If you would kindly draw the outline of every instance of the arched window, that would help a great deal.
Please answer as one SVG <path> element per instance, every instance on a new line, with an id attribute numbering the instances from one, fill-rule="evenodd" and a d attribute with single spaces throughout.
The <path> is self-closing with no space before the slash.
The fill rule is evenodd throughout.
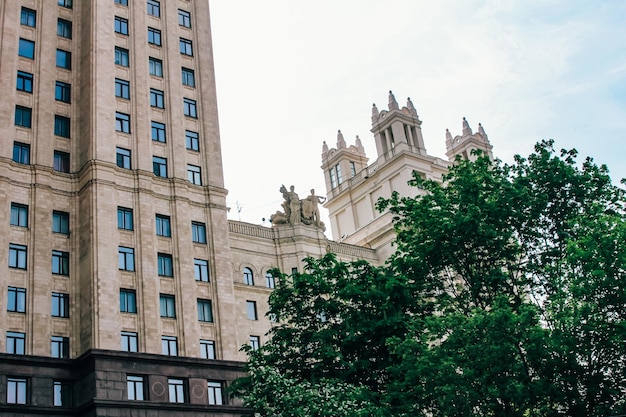
<path id="1" fill-rule="evenodd" d="M 246 266 L 243 270 L 243 274 L 244 284 L 249 285 L 254 285 L 253 273 L 251 269 L 247 267 Z"/>
<path id="2" fill-rule="evenodd" d="M 275 279 L 271 273 L 269 272 L 267 272 L 265 276 L 266 280 L 266 284 L 267 288 L 271 288 L 271 289 L 275 288 Z"/>

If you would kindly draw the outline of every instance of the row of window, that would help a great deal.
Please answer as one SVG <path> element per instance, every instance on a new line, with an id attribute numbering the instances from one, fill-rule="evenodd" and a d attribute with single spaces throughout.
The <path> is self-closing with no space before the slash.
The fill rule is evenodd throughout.
<path id="1" fill-rule="evenodd" d="M 115 16 L 114 23 L 114 31 L 119 34 L 127 36 L 129 35 L 129 26 L 128 19 L 119 16 Z M 148 37 L 149 43 L 159 46 L 162 46 L 161 41 L 161 31 L 155 28 L 148 27 Z M 189 12 L 184 10 L 178 9 L 179 25 L 186 28 L 191 28 L 191 16 Z M 31 19 L 27 21 L 34 24 L 31 25 L 26 25 L 34 27 L 35 15 L 31 15 Z M 22 21 L 24 21 L 24 7 L 22 10 Z"/>
<path id="2" fill-rule="evenodd" d="M 10 225 L 24 227 L 28 227 L 28 205 L 16 203 L 11 203 Z M 61 211 L 54 210 L 52 214 L 52 232 L 55 233 L 65 234 L 65 235 L 69 234 L 69 213 Z"/>
<path id="3" fill-rule="evenodd" d="M 8 331 L 6 333 L 6 353 L 10 354 L 21 355 L 25 355 L 25 340 L 26 338 L 25 333 Z M 56 358 L 69 358 L 69 338 L 62 336 L 51 336 L 51 357 Z"/>
<path id="4" fill-rule="evenodd" d="M 7 404 L 27 404 L 28 392 L 28 384 L 29 380 L 27 378 L 13 377 L 7 377 Z M 53 405 L 56 407 L 67 407 L 71 406 L 71 399 L 72 387 L 70 383 L 65 381 L 61 381 L 53 380 Z"/>
<path id="5" fill-rule="evenodd" d="M 16 105 L 15 111 L 14 124 L 21 127 L 28 128 L 32 128 L 32 109 L 24 106 Z M 59 137 L 70 138 L 70 131 L 71 127 L 70 118 L 63 116 L 55 115 L 54 122 L 54 134 Z"/>
<path id="6" fill-rule="evenodd" d="M 27 268 L 27 246 L 25 245 L 10 243 L 9 246 L 9 257 L 8 264 L 10 268 L 26 270 Z M 52 273 L 55 275 L 69 276 L 69 252 L 54 250 L 52 252 Z"/>
<path id="7" fill-rule="evenodd" d="M 28 399 L 29 393 L 28 386 L 30 382 L 28 378 L 16 377 L 7 377 L 7 404 L 25 405 L 29 403 Z M 138 375 L 127 375 L 126 379 L 127 383 L 127 399 L 132 400 L 141 401 L 148 400 L 149 391 L 146 388 L 146 377 Z M 53 405 L 56 407 L 71 407 L 72 403 L 72 382 L 53 380 Z M 185 403 L 189 401 L 188 392 L 188 380 L 180 378 L 168 378 L 168 397 L 170 403 Z M 224 395 L 224 388 L 225 384 L 223 381 L 207 380 L 208 400 L 208 405 L 222 405 L 226 403 L 226 398 Z"/>
<path id="8" fill-rule="evenodd" d="M 26 313 L 26 288 L 10 287 L 8 289 L 7 312 Z M 59 293 L 52 292 L 51 313 L 52 317 L 69 318 L 69 311 L 70 307 L 69 300 L 69 294 Z"/>
<path id="9" fill-rule="evenodd" d="M 70 173 L 70 153 L 55 150 L 53 154 L 53 169 L 58 172 L 66 173 Z M 22 164 L 30 164 L 30 146 L 31 145 L 19 142 L 14 142 L 13 157 L 13 161 Z"/>
<path id="10" fill-rule="evenodd" d="M 34 78 L 33 74 L 23 71 L 18 70 L 16 80 L 16 90 L 28 93 L 33 93 L 33 88 Z M 71 103 L 71 85 L 67 83 L 59 81 L 55 81 L 55 100 L 66 103 Z"/>
<path id="11" fill-rule="evenodd" d="M 27 247 L 23 245 L 11 243 L 9 247 L 9 266 L 13 268 L 26 269 Z M 11 202 L 10 225 L 21 227 L 28 227 L 28 205 Z M 53 274 L 64 275 L 69 275 L 69 252 L 54 250 L 52 254 L 52 268 Z M 60 211 L 52 211 L 52 229 L 53 233 L 69 234 L 69 213 Z M 119 229 L 130 231 L 134 230 L 134 222 L 133 209 L 118 206 L 117 213 L 117 221 Z M 172 237 L 171 217 L 166 215 L 155 214 L 155 231 L 157 236 L 166 237 Z M 134 272 L 134 249 L 120 246 L 118 252 L 120 269 Z M 173 266 L 172 255 L 158 252 L 157 257 L 159 276 L 173 277 Z M 192 242 L 202 244 L 207 244 L 206 226 L 204 223 L 192 221 L 191 225 L 192 235 Z M 194 259 L 195 280 L 205 282 L 209 282 L 208 261 L 200 259 Z M 243 271 L 243 282 L 247 285 L 254 285 L 254 276 L 251 268 L 245 267 Z M 275 278 L 268 272 L 265 276 L 267 288 L 275 288 Z"/>
<path id="12" fill-rule="evenodd" d="M 34 59 L 35 51 L 35 42 L 24 38 L 20 38 L 18 46 L 18 55 L 22 57 L 30 59 Z M 60 49 L 56 49 L 56 66 L 64 69 L 71 70 L 71 52 Z"/>

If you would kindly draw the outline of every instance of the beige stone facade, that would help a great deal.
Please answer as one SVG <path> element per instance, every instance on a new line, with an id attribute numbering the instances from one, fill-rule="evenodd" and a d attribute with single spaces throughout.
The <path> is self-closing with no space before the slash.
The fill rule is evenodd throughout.
<path id="1" fill-rule="evenodd" d="M 98 400 L 115 398 L 108 408 L 124 410 L 132 396 L 125 384 L 127 376 L 137 371 L 145 384 L 145 407 L 155 409 L 168 397 L 156 392 L 173 377 L 187 382 L 184 401 L 171 415 L 195 415 L 208 407 L 214 415 L 240 415 L 244 410 L 231 400 L 211 404 L 211 378 L 225 385 L 241 372 L 242 344 L 266 343 L 268 298 L 276 282 L 267 272 L 276 267 L 287 273 L 303 270 L 303 258 L 333 252 L 342 260 L 364 259 L 379 265 L 391 254 L 393 237 L 390 217 L 374 210 L 375 201 L 395 190 L 405 194 L 414 192 L 405 185 L 414 169 L 427 178 L 440 178 L 450 162 L 427 155 L 416 110 L 410 101 L 400 109 L 391 94 L 389 109 L 372 115 L 378 158 L 370 166 L 360 141 L 348 148 L 340 132 L 336 148 L 323 147 L 323 167 L 327 180 L 327 202 L 334 241 L 327 239 L 312 217 L 270 228 L 227 220 L 214 74 L 208 0 L 13 0 L 0 2 L 0 254 L 0 299 L 7 303 L 0 311 L 0 413 L 22 404 L 23 416 L 53 411 L 57 384 L 68 383 L 75 396 L 61 406 L 85 410 L 84 415 L 124 415 L 122 411 L 100 414 Z M 464 135 L 448 141 L 449 159 L 474 147 L 490 149 L 483 127 L 474 135 L 464 127 Z M 22 380 L 27 386 L 25 404 L 12 396 Z M 92 371 L 78 375 L 68 371 L 85 362 Z M 209 381 L 209 394 L 197 392 L 203 377 Z M 92 392 L 80 388 L 95 383 Z"/>

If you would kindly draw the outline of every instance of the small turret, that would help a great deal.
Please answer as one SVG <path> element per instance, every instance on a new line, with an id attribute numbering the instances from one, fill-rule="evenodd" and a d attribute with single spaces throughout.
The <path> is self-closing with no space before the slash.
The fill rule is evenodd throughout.
<path id="1" fill-rule="evenodd" d="M 329 149 L 327 144 L 326 141 L 323 141 L 322 154 L 322 158 L 325 159 L 328 153 Z"/>
<path id="2" fill-rule="evenodd" d="M 372 109 L 372 121 L 373 123 L 377 121 L 378 121 L 379 117 L 379 111 L 377 108 L 375 103 L 374 102 Z"/>
<path id="3" fill-rule="evenodd" d="M 451 147 L 453 142 L 453 139 L 451 134 L 449 130 L 450 129 L 446 129 L 446 145 L 447 147 Z"/>
<path id="4" fill-rule="evenodd" d="M 462 136 L 467 136 L 472 135 L 472 131 L 465 117 L 463 117 L 462 128 Z"/>
<path id="5" fill-rule="evenodd" d="M 360 139 L 358 135 L 357 134 L 355 141 L 355 146 L 356 146 L 358 151 L 364 154 L 365 152 L 364 148 Z"/>
<path id="6" fill-rule="evenodd" d="M 400 109 L 397 101 L 391 90 L 389 92 L 389 100 L 388 107 L 389 111 Z"/>
<path id="7" fill-rule="evenodd" d="M 337 139 L 337 148 L 342 149 L 340 148 L 345 148 L 347 147 L 342 132 L 341 134 L 341 130 L 338 130 Z"/>
<path id="8" fill-rule="evenodd" d="M 483 138 L 486 142 L 488 139 L 488 137 L 482 125 L 479 122 L 478 127 L 478 132 Z"/>
<path id="9" fill-rule="evenodd" d="M 417 112 L 416 109 L 411 100 L 409 96 L 407 99 L 407 107 L 411 113 L 412 114 L 416 116 L 417 116 Z"/>

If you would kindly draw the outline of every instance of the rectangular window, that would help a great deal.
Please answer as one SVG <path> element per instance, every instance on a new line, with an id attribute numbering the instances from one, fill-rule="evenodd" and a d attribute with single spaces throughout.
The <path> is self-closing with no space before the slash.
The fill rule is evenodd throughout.
<path id="1" fill-rule="evenodd" d="M 138 337 L 136 332 L 121 331 L 121 350 L 128 352 L 138 352 Z"/>
<path id="2" fill-rule="evenodd" d="M 212 340 L 200 340 L 200 357 L 203 359 L 215 359 L 215 342 Z"/>
<path id="3" fill-rule="evenodd" d="M 331 183 L 331 189 L 332 189 L 336 188 L 338 184 L 337 183 L 334 167 L 329 170 L 330 181 Z"/>
<path id="4" fill-rule="evenodd" d="M 150 91 L 150 103 L 151 107 L 154 107 L 163 109 L 164 107 L 164 95 L 163 91 L 151 88 Z"/>
<path id="5" fill-rule="evenodd" d="M 191 99 L 185 98 L 184 99 L 184 115 L 189 117 L 196 118 L 197 118 L 197 108 L 196 101 Z"/>
<path id="6" fill-rule="evenodd" d="M 124 113 L 118 112 L 116 112 L 116 131 L 126 133 L 130 133 L 130 115 Z"/>
<path id="7" fill-rule="evenodd" d="M 54 124 L 54 134 L 59 137 L 70 138 L 70 119 L 63 116 L 55 115 Z"/>
<path id="8" fill-rule="evenodd" d="M 254 301 L 247 300 L 246 303 L 247 314 L 247 318 L 250 320 L 258 320 L 256 302 Z"/>
<path id="9" fill-rule="evenodd" d="M 71 85 L 67 83 L 56 81 L 55 90 L 55 100 L 67 103 L 71 103 Z"/>
<path id="10" fill-rule="evenodd" d="M 135 270 L 135 262 L 134 249 L 128 247 L 118 246 L 118 269 L 126 271 L 131 271 L 131 272 Z"/>
<path id="11" fill-rule="evenodd" d="M 58 0 L 58 5 L 63 7 L 71 9 L 72 7 L 72 1 L 74 0 Z"/>
<path id="12" fill-rule="evenodd" d="M 129 32 L 128 31 L 128 20 L 124 18 L 116 16 L 115 15 L 115 19 L 114 28 L 115 32 L 127 36 Z"/>
<path id="13" fill-rule="evenodd" d="M 190 56 L 194 56 L 193 55 L 192 41 L 184 38 L 180 38 L 180 44 L 179 42 L 180 48 L 180 53 L 184 55 Z"/>
<path id="14" fill-rule="evenodd" d="M 250 335 L 249 341 L 250 347 L 251 345 L 252 350 L 258 350 L 260 347 L 260 336 Z"/>
<path id="15" fill-rule="evenodd" d="M 21 14 L 20 21 L 21 25 L 27 26 L 30 27 L 36 27 L 36 11 L 25 7 L 21 7 Z"/>
<path id="16" fill-rule="evenodd" d="M 52 317 L 69 318 L 69 307 L 70 309 L 69 300 L 69 294 L 60 293 L 56 293 L 52 292 L 52 304 L 51 313 Z"/>
<path id="17" fill-rule="evenodd" d="M 213 340 L 200 340 L 200 354 L 201 358 L 206 359 L 214 359 L 216 358 L 215 351 L 215 344 Z"/>
<path id="18" fill-rule="evenodd" d="M 171 237 L 171 225 L 169 216 L 161 215 L 157 214 L 155 219 L 156 227 L 156 235 L 158 236 Z"/>
<path id="19" fill-rule="evenodd" d="M 59 49 L 57 49 L 56 56 L 56 66 L 60 68 L 63 68 L 69 70 L 71 69 L 71 52 Z"/>
<path id="20" fill-rule="evenodd" d="M 72 23 L 73 22 L 58 18 L 57 23 L 57 35 L 64 38 L 71 39 L 72 37 Z"/>
<path id="21" fill-rule="evenodd" d="M 64 152 L 60 151 L 54 151 L 53 169 L 58 172 L 66 173 L 70 173 L 70 157 L 69 153 Z"/>
<path id="22" fill-rule="evenodd" d="M 129 67 L 129 51 L 126 49 L 118 47 L 115 47 L 115 64 L 118 65 L 125 67 Z"/>
<path id="23" fill-rule="evenodd" d="M 271 289 L 275 288 L 275 279 L 273 275 L 271 273 L 267 272 L 265 276 L 266 280 L 266 287 Z"/>
<path id="24" fill-rule="evenodd" d="M 33 89 L 33 74 L 27 72 L 21 71 L 17 71 L 17 76 L 16 89 L 23 92 L 32 93 Z"/>
<path id="25" fill-rule="evenodd" d="M 35 43 L 32 41 L 25 39 L 20 38 L 19 40 L 18 55 L 26 58 L 33 59 L 34 59 L 34 51 Z"/>
<path id="26" fill-rule="evenodd" d="M 10 243 L 9 246 L 9 268 L 23 269 L 25 270 L 27 266 L 27 246 L 23 245 L 15 244 Z"/>
<path id="27" fill-rule="evenodd" d="M 162 61 L 156 58 L 149 57 L 149 71 L 150 75 L 156 76 L 159 77 L 163 77 L 163 70 Z"/>
<path id="28" fill-rule="evenodd" d="M 143 401 L 145 398 L 144 377 L 141 376 L 127 375 L 127 399 L 132 400 Z"/>
<path id="29" fill-rule="evenodd" d="M 198 185 L 202 185 L 201 176 L 201 167 L 189 164 L 188 164 L 188 180 L 193 184 Z"/>
<path id="30" fill-rule="evenodd" d="M 224 405 L 223 392 L 223 383 L 219 381 L 208 381 L 208 401 L 209 405 Z"/>
<path id="31" fill-rule="evenodd" d="M 25 355 L 25 334 L 20 332 L 16 332 L 6 331 L 6 353 L 10 354 L 21 355 Z"/>
<path id="32" fill-rule="evenodd" d="M 187 28 L 191 28 L 191 20 L 190 13 L 187 11 L 182 10 L 178 9 L 178 15 L 179 25 Z"/>
<path id="33" fill-rule="evenodd" d="M 30 164 L 30 145 L 18 142 L 14 142 L 13 155 L 13 161 L 22 164 Z"/>
<path id="34" fill-rule="evenodd" d="M 165 158 L 153 156 L 153 172 L 155 176 L 167 178 L 167 159 Z"/>
<path id="35" fill-rule="evenodd" d="M 26 205 L 15 203 L 11 203 L 10 225 L 22 227 L 28 227 L 28 206 Z"/>
<path id="36" fill-rule="evenodd" d="M 56 379 L 53 383 L 53 405 L 56 407 L 70 407 L 72 398 L 72 387 L 71 383 L 63 381 L 56 381 Z"/>
<path id="37" fill-rule="evenodd" d="M 186 147 L 188 150 L 199 151 L 199 136 L 197 132 L 189 131 L 187 130 L 185 131 Z"/>
<path id="38" fill-rule="evenodd" d="M 137 313 L 136 300 L 136 294 L 135 290 L 129 289 L 120 289 L 120 312 L 136 314 Z"/>
<path id="39" fill-rule="evenodd" d="M 177 338 L 173 336 L 162 336 L 162 353 L 163 355 L 174 356 L 178 356 L 177 349 Z"/>
<path id="40" fill-rule="evenodd" d="M 204 223 L 196 222 L 192 222 L 192 241 L 195 243 L 207 244 L 206 235 L 206 227 Z"/>
<path id="41" fill-rule="evenodd" d="M 67 276 L 69 275 L 69 252 L 53 250 L 52 253 L 52 273 L 56 275 L 60 275 Z"/>
<path id="42" fill-rule="evenodd" d="M 115 0 L 115 4 L 118 4 L 122 6 L 126 6 L 127 8 L 128 4 L 128 0 Z"/>
<path id="43" fill-rule="evenodd" d="M 244 284 L 249 285 L 254 285 L 254 278 L 253 273 L 251 269 L 247 267 L 246 266 L 243 270 L 243 278 Z"/>
<path id="44" fill-rule="evenodd" d="M 57 211 L 53 211 L 52 218 L 52 233 L 58 233 L 66 235 L 69 235 L 69 213 L 65 212 Z"/>
<path id="45" fill-rule="evenodd" d="M 157 29 L 150 27 L 148 27 L 148 42 L 153 45 L 160 46 L 162 45 L 161 38 L 161 31 Z"/>
<path id="46" fill-rule="evenodd" d="M 194 259 L 194 272 L 196 281 L 205 282 L 209 282 L 208 264 L 207 260 L 198 259 Z"/>
<path id="47" fill-rule="evenodd" d="M 16 126 L 20 126 L 26 128 L 31 128 L 32 118 L 32 109 L 27 107 L 20 106 L 16 106 L 15 111 L 15 116 L 14 123 Z"/>
<path id="48" fill-rule="evenodd" d="M 9 377 L 7 380 L 7 404 L 27 404 L 27 380 L 23 378 L 16 378 Z"/>
<path id="49" fill-rule="evenodd" d="M 69 338 L 60 336 L 51 336 L 51 357 L 56 358 L 69 358 Z"/>
<path id="50" fill-rule="evenodd" d="M 115 78 L 115 91 L 116 97 L 124 99 L 130 99 L 130 96 L 129 81 L 124 80 Z"/>
<path id="51" fill-rule="evenodd" d="M 147 14 L 155 17 L 160 17 L 160 2 L 156 0 L 147 0 Z"/>
<path id="52" fill-rule="evenodd" d="M 211 300 L 198 299 L 197 302 L 198 316 L 198 320 L 202 322 L 213 322 L 212 305 Z"/>
<path id="53" fill-rule="evenodd" d="M 131 169 L 131 151 L 127 149 L 117 147 L 116 150 L 116 163 L 118 167 L 126 169 Z"/>
<path id="54" fill-rule="evenodd" d="M 356 167 L 354 162 L 352 161 L 350 161 L 350 165 L 351 177 L 357 176 L 356 175 Z"/>
<path id="55" fill-rule="evenodd" d="M 164 318 L 176 318 L 175 307 L 175 297 L 172 295 L 164 294 L 160 294 L 160 316 Z"/>
<path id="56" fill-rule="evenodd" d="M 130 208 L 122 207 L 118 206 L 117 211 L 117 217 L 118 229 L 128 230 L 133 231 L 133 210 Z"/>
<path id="57" fill-rule="evenodd" d="M 11 312 L 22 313 L 26 313 L 26 289 L 22 288 L 12 287 L 8 287 L 7 311 Z"/>
<path id="58" fill-rule="evenodd" d="M 338 163 L 335 167 L 335 169 L 337 177 L 337 184 L 341 184 L 343 181 L 342 182 L 342 177 L 341 168 L 339 164 Z"/>
<path id="59" fill-rule="evenodd" d="M 158 122 L 153 121 L 152 124 L 152 140 L 156 142 L 161 142 L 165 143 L 165 124 Z"/>
<path id="60" fill-rule="evenodd" d="M 195 87 L 195 74 L 194 70 L 187 68 L 182 67 L 182 83 L 183 85 L 191 87 Z"/>
<path id="61" fill-rule="evenodd" d="M 169 400 L 170 403 L 185 403 L 185 381 L 181 379 L 168 378 Z"/>
<path id="62" fill-rule="evenodd" d="M 173 268 L 172 257 L 170 254 L 158 253 L 158 275 L 166 277 L 173 277 Z"/>

